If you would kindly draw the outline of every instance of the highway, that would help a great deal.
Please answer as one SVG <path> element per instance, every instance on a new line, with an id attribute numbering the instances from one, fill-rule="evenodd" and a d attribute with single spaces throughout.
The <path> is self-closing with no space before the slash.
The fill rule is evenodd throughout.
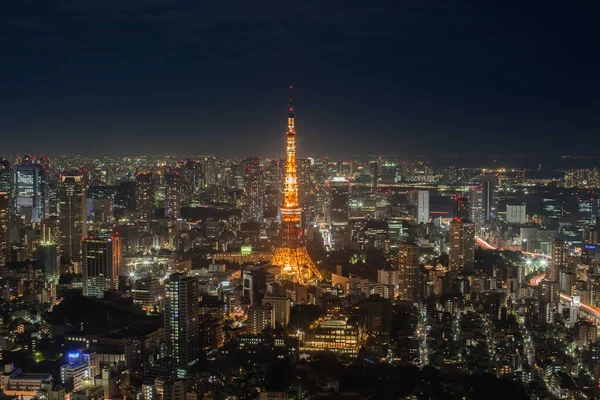
<path id="1" fill-rule="evenodd" d="M 600 320 L 600 307 L 592 306 L 588 304 L 580 303 L 580 308 L 596 318 Z M 493 246 L 484 240 L 478 237 L 475 237 L 477 244 L 481 247 L 485 249 L 494 250 L 503 250 Z M 531 286 L 538 286 L 543 279 L 545 278 L 546 274 L 542 273 L 531 278 L 529 282 Z M 524 254 L 534 256 L 542 256 L 550 260 L 551 260 L 551 257 L 547 255 L 543 255 L 535 253 L 521 252 Z M 560 294 L 561 299 L 565 301 L 572 302 L 572 298 L 564 294 Z"/>

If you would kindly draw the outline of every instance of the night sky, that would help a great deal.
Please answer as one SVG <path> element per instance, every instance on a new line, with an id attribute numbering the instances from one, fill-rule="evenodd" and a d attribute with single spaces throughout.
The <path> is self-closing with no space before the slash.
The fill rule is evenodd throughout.
<path id="1" fill-rule="evenodd" d="M 289 84 L 293 83 L 300 156 L 367 154 L 520 153 L 595 154 L 600 141 L 600 57 L 597 1 L 469 1 L 398 0 L 324 1 L 82 0 L 6 0 L 0 6 L 0 108 L 0 154 L 31 152 L 36 153 L 126 154 L 159 153 L 283 156 Z"/>

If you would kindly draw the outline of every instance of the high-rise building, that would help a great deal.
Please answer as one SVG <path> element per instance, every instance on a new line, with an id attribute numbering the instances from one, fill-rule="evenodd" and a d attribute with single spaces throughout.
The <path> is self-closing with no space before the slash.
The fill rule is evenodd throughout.
<path id="1" fill-rule="evenodd" d="M 281 206 L 283 199 L 285 172 L 285 160 L 270 160 L 265 167 L 265 208 L 269 210 L 275 210 Z"/>
<path id="2" fill-rule="evenodd" d="M 527 222 L 526 207 L 526 203 L 523 203 L 519 205 L 506 205 L 506 219 L 507 223 L 512 224 L 524 224 Z"/>
<path id="3" fill-rule="evenodd" d="M 470 213 L 470 218 L 475 226 L 476 232 L 480 232 L 484 225 L 485 225 L 484 210 L 483 206 L 484 202 L 484 195 L 483 190 L 480 186 L 470 187 L 469 193 Z"/>
<path id="4" fill-rule="evenodd" d="M 16 165 L 14 171 L 14 195 L 13 199 L 15 207 L 15 213 L 24 217 L 29 221 L 35 223 L 41 222 L 46 216 L 46 200 L 47 195 L 46 180 L 46 171 L 43 165 L 37 160 L 27 155 L 25 155 L 21 160 L 20 164 Z"/>
<path id="5" fill-rule="evenodd" d="M 290 319 L 291 303 L 289 296 L 283 296 L 265 295 L 262 301 L 262 304 L 273 309 L 274 317 L 274 323 L 277 325 L 281 325 L 285 327 L 289 324 Z"/>
<path id="6" fill-rule="evenodd" d="M 420 288 L 419 255 L 419 247 L 413 243 L 403 243 L 399 245 L 398 256 L 398 277 L 399 299 L 407 301 L 416 302 L 420 301 Z"/>
<path id="7" fill-rule="evenodd" d="M 87 216 L 86 193 L 86 186 L 82 176 L 78 173 L 63 173 L 58 187 L 60 239 L 61 252 L 69 261 L 76 262 L 81 261 L 81 239 L 87 235 Z"/>
<path id="8" fill-rule="evenodd" d="M 265 197 L 264 180 L 264 170 L 260 163 L 260 159 L 257 157 L 250 157 L 245 159 L 242 163 L 244 170 L 244 200 L 243 213 L 242 215 L 244 222 L 262 222 L 263 218 L 264 201 Z"/>
<path id="9" fill-rule="evenodd" d="M 275 327 L 275 314 L 273 308 L 269 305 L 264 305 L 260 306 L 253 306 L 248 309 L 247 314 L 247 332 L 254 334 L 261 334 L 265 328 L 270 327 L 272 328 Z"/>
<path id="10" fill-rule="evenodd" d="M 177 273 L 170 275 L 167 292 L 167 298 L 165 304 L 165 337 L 169 354 L 176 359 L 180 368 L 184 370 L 197 363 L 200 355 L 199 324 L 199 282 L 197 277 L 189 276 L 185 274 Z"/>
<path id="11" fill-rule="evenodd" d="M 156 198 L 157 186 L 154 174 L 150 173 L 139 173 L 136 177 L 136 204 L 137 213 L 139 218 L 147 220 L 147 219 L 151 219 L 155 216 L 156 206 Z"/>
<path id="12" fill-rule="evenodd" d="M 200 194 L 204 186 L 202 176 L 201 164 L 194 160 L 187 160 L 181 170 L 182 174 L 181 191 L 182 204 L 187 206 L 199 200 Z"/>
<path id="13" fill-rule="evenodd" d="M 473 223 L 470 220 L 455 218 L 450 223 L 450 230 L 449 235 L 450 239 L 449 248 L 449 270 L 451 271 L 472 272 L 474 268 L 475 254 L 475 228 Z"/>
<path id="14" fill-rule="evenodd" d="M 94 297 L 103 297 L 105 291 L 117 289 L 118 285 L 118 278 L 121 273 L 122 262 L 121 243 L 120 236 L 116 235 L 109 238 L 99 238 L 91 237 L 82 239 L 82 261 L 83 283 L 83 292 L 85 296 Z"/>
<path id="15" fill-rule="evenodd" d="M 348 181 L 343 177 L 334 177 L 330 183 L 331 191 L 330 216 L 330 221 L 332 226 L 347 226 L 349 221 L 349 204 L 350 186 Z"/>
<path id="16" fill-rule="evenodd" d="M 417 193 L 417 223 L 421 224 L 425 224 L 429 222 L 429 204 L 430 206 L 429 197 L 429 191 L 419 190 Z"/>
<path id="17" fill-rule="evenodd" d="M 312 261 L 307 251 L 301 222 L 302 218 L 302 209 L 299 204 L 298 195 L 297 167 L 296 158 L 296 135 L 291 92 L 290 94 L 290 105 L 288 119 L 288 130 L 286 134 L 287 143 L 286 150 L 287 154 L 286 161 L 286 173 L 283 204 L 280 210 L 282 224 L 277 248 L 271 261 L 273 265 L 281 267 L 281 274 L 299 283 L 305 283 L 310 281 L 321 280 L 322 276 Z"/>
<path id="18" fill-rule="evenodd" d="M 59 271 L 58 267 L 59 263 L 59 257 L 56 244 L 49 242 L 38 243 L 37 248 L 36 263 L 38 268 L 42 270 L 48 282 L 58 283 L 59 275 Z"/>
<path id="19" fill-rule="evenodd" d="M 496 218 L 497 212 L 497 203 L 498 199 L 496 193 L 499 182 L 498 175 L 494 174 L 485 174 L 480 176 L 480 186 L 482 190 L 483 200 L 482 209 L 483 207 L 483 219 L 484 225 L 489 223 Z"/>
<path id="20" fill-rule="evenodd" d="M 4 266 L 10 259 L 10 207 L 11 185 L 11 178 L 10 163 L 6 160 L 0 157 L 0 267 Z"/>
<path id="21" fill-rule="evenodd" d="M 454 194 L 453 199 L 453 213 L 452 217 L 454 218 L 469 219 L 470 215 L 470 209 L 469 198 L 459 196 Z"/>
<path id="22" fill-rule="evenodd" d="M 175 168 L 165 168 L 165 200 L 164 204 L 165 208 L 165 217 L 170 218 L 180 218 L 181 199 L 180 174 Z"/>
<path id="23" fill-rule="evenodd" d="M 567 259 L 569 255 L 569 246 L 567 241 L 558 238 L 555 238 L 552 242 L 551 253 L 552 257 L 552 261 L 549 265 L 548 271 L 545 279 L 553 282 L 559 282 L 559 274 L 561 267 L 565 267 L 567 263 Z"/>

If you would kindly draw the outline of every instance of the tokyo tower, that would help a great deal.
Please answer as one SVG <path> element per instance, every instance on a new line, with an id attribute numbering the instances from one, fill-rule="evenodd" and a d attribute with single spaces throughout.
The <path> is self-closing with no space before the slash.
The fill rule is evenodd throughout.
<path id="1" fill-rule="evenodd" d="M 283 203 L 280 210 L 282 221 L 281 230 L 279 236 L 279 242 L 271 262 L 274 266 L 281 266 L 281 276 L 302 284 L 322 280 L 322 276 L 310 258 L 306 249 L 301 220 L 302 209 L 299 204 L 298 195 L 297 167 L 296 158 L 296 133 L 294 125 L 294 112 L 292 100 L 292 85 L 290 91 L 288 123 L 288 130 L 286 134 L 287 142 L 287 155 L 286 160 Z"/>

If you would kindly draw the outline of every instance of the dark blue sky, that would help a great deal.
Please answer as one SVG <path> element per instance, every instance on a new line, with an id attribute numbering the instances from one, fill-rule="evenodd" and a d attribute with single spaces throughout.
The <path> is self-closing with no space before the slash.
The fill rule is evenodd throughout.
<path id="1" fill-rule="evenodd" d="M 0 36 L 2 55 L 0 66 L 0 153 L 25 152 L 111 154 L 158 152 L 282 155 L 283 151 L 288 85 L 294 84 L 298 134 L 302 155 L 374 153 L 397 154 L 538 152 L 552 154 L 579 153 L 594 154 L 600 142 L 600 63 L 597 1 L 473 1 L 396 0 L 324 1 L 78 0 L 16 0 L 0 4 Z"/>

